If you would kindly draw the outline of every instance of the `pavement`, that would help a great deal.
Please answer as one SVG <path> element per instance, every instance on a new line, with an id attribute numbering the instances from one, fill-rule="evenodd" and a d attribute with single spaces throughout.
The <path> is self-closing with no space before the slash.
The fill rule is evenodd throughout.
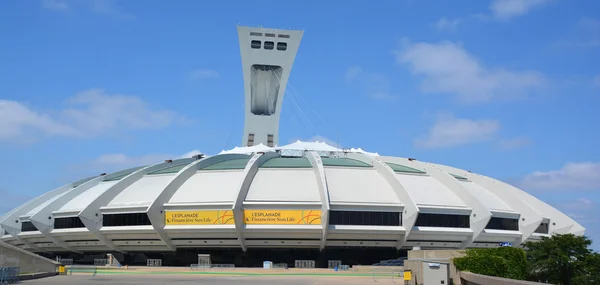
<path id="1" fill-rule="evenodd" d="M 165 275 L 155 274 L 147 275 L 143 274 L 137 275 L 101 275 L 92 276 L 89 274 L 78 274 L 70 276 L 55 276 L 36 280 L 22 281 L 22 284 L 67 285 L 84 285 L 88 284 L 103 285 L 121 284 L 126 285 L 155 285 L 164 284 L 175 285 L 198 284 L 225 285 L 235 285 L 239 284 L 248 285 L 279 285 L 283 284 L 288 285 L 338 285 L 346 284 L 350 285 L 357 284 L 391 284 L 398 283 L 402 284 L 400 278 L 391 279 L 391 277 L 343 276 L 271 276 L 249 275 L 240 276 L 230 275 L 205 275 L 173 274 Z"/>

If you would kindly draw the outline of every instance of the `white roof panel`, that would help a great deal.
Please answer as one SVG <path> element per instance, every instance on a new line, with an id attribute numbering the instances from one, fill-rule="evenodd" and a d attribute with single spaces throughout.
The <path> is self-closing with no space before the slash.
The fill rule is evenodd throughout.
<path id="1" fill-rule="evenodd" d="M 393 189 L 377 171 L 373 169 L 359 169 L 337 168 L 325 168 L 326 177 L 331 203 L 348 203 L 401 204 Z"/>
<path id="2" fill-rule="evenodd" d="M 71 191 L 75 188 L 71 188 L 73 189 L 66 191 L 47 200 L 42 203 L 33 209 L 29 211 L 26 215 L 27 216 L 31 216 L 33 215 L 47 206 L 51 203 L 62 197 L 64 195 L 70 191 Z"/>
<path id="3" fill-rule="evenodd" d="M 257 173 L 253 180 L 245 200 L 248 201 L 274 201 L 307 202 L 320 202 L 320 198 L 318 186 L 316 178 L 312 169 L 260 169 Z"/>
<path id="4" fill-rule="evenodd" d="M 150 206 L 152 203 L 165 188 L 176 174 L 170 174 L 168 175 L 146 175 L 125 189 L 115 197 L 112 201 L 108 203 L 107 207 L 145 206 Z"/>
<path id="5" fill-rule="evenodd" d="M 82 210 L 90 204 L 103 193 L 119 181 L 108 181 L 106 182 L 102 182 L 80 194 L 68 202 L 62 207 L 57 211 L 69 211 Z"/>
<path id="6" fill-rule="evenodd" d="M 398 179 L 417 205 L 429 206 L 462 207 L 466 207 L 465 203 L 456 195 L 453 192 L 438 181 L 431 177 L 427 176 L 403 174 L 396 174 L 397 179 Z"/>
<path id="7" fill-rule="evenodd" d="M 458 181 L 464 187 L 482 203 L 488 210 L 492 210 L 504 212 L 514 212 L 514 210 L 498 197 L 484 188 L 477 184 L 473 182 L 467 181 Z"/>
<path id="8" fill-rule="evenodd" d="M 232 171 L 227 171 L 199 171 L 182 184 L 178 190 L 174 194 L 168 203 L 201 203 L 224 202 L 234 202 L 237 196 L 241 183 L 244 178 L 244 170 Z"/>

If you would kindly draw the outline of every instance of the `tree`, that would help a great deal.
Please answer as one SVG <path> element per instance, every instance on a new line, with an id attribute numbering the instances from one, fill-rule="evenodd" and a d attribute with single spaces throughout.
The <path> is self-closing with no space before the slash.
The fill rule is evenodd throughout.
<path id="1" fill-rule="evenodd" d="M 454 263 L 458 270 L 463 271 L 467 271 L 478 274 L 521 280 L 525 280 L 527 276 L 527 261 L 525 252 L 521 249 L 509 247 L 499 247 L 501 248 L 477 249 L 467 249 L 465 257 L 454 258 Z"/>
<path id="2" fill-rule="evenodd" d="M 582 284 L 599 284 L 598 279 L 600 267 L 600 256 L 589 248 L 592 242 L 590 239 L 584 236 L 576 236 L 572 234 L 558 235 L 559 234 L 548 237 L 543 237 L 541 241 L 527 242 L 524 245 L 526 249 L 528 262 L 529 263 L 530 279 L 534 281 L 547 282 L 563 285 Z"/>

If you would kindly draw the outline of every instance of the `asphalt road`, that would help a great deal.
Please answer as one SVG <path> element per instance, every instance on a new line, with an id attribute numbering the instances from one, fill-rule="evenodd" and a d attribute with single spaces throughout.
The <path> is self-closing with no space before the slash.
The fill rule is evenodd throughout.
<path id="1" fill-rule="evenodd" d="M 21 284 L 68 285 L 85 285 L 89 284 L 104 285 L 120 284 L 127 285 L 160 285 L 164 284 L 175 285 L 200 284 L 223 285 L 279 285 L 283 284 L 288 285 L 311 285 L 374 284 L 393 284 L 392 278 L 378 278 L 376 283 L 371 277 L 334 277 L 312 276 L 227 276 L 193 275 L 100 275 L 96 276 L 82 275 L 75 275 L 73 276 L 57 276 L 34 280 L 24 281 Z M 394 280 L 398 283 L 402 284 L 400 280 Z"/>

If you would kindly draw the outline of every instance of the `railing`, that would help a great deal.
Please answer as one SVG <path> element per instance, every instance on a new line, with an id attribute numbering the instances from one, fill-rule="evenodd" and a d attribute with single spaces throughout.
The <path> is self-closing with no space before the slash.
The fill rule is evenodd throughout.
<path id="1" fill-rule="evenodd" d="M 162 259 L 147 259 L 147 266 L 152 267 L 161 267 L 162 265 Z"/>
<path id="2" fill-rule="evenodd" d="M 6 284 L 19 283 L 19 281 L 20 267 L 0 267 L 0 284 Z"/>
<path id="3" fill-rule="evenodd" d="M 214 269 L 230 269 L 235 268 L 235 265 L 233 264 L 191 264 L 190 267 L 191 270 L 196 270 L 201 269 L 205 270 Z"/>
<path id="4" fill-rule="evenodd" d="M 315 268 L 315 260 L 295 260 L 295 268 Z"/>
<path id="5" fill-rule="evenodd" d="M 282 269 L 286 269 L 288 268 L 288 264 L 286 263 L 275 263 L 272 268 Z"/>
<path id="6" fill-rule="evenodd" d="M 57 258 L 57 262 L 58 262 L 64 265 L 73 265 L 73 259 L 71 258 Z"/>
<path id="7" fill-rule="evenodd" d="M 105 266 L 109 264 L 109 260 L 107 259 L 94 259 L 94 266 Z"/>
<path id="8" fill-rule="evenodd" d="M 73 273 L 83 273 L 92 274 L 94 277 L 97 273 L 97 269 L 96 266 L 70 266 L 66 268 L 66 274 L 69 275 L 73 275 Z"/>

